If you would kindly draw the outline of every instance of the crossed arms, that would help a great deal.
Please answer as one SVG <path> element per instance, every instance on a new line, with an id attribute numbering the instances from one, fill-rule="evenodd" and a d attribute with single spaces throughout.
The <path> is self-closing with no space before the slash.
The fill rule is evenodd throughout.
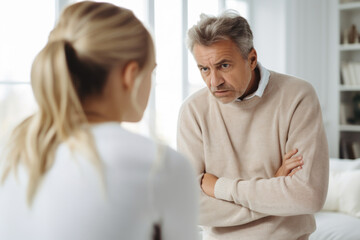
<path id="1" fill-rule="evenodd" d="M 224 176 L 219 178 L 206 171 L 201 125 L 191 106 L 184 107 L 179 115 L 178 136 L 178 149 L 189 158 L 193 165 L 197 174 L 200 191 L 200 225 L 215 227 L 225 227 L 245 224 L 267 216 L 289 216 L 307 214 L 311 214 L 320 210 L 325 200 L 327 190 L 328 172 L 328 159 L 327 144 L 322 123 L 321 112 L 315 93 L 312 93 L 298 104 L 293 112 L 289 126 L 285 149 L 288 152 L 297 146 L 304 157 L 304 164 L 294 160 L 294 154 L 289 153 L 283 160 L 282 165 L 273 178 L 231 179 Z M 294 168 L 294 172 L 289 171 Z"/>

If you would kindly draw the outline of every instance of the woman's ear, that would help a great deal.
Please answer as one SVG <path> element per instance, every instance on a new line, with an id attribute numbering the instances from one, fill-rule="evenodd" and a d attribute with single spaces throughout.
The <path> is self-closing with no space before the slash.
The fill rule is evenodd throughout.
<path id="1" fill-rule="evenodd" d="M 132 87 L 133 89 L 134 83 L 139 73 L 139 66 L 137 62 L 135 61 L 129 61 L 131 62 L 127 63 L 123 69 L 122 75 L 123 83 L 122 81 L 124 89 L 128 90 L 129 88 L 131 91 Z"/>

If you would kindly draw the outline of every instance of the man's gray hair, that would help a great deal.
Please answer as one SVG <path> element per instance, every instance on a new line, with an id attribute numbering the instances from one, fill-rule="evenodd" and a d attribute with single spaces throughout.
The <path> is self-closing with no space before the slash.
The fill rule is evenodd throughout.
<path id="1" fill-rule="evenodd" d="M 236 11 L 232 10 L 227 10 L 217 17 L 204 14 L 200 14 L 200 20 L 198 23 L 188 30 L 188 37 L 187 41 L 189 50 L 193 53 L 193 48 L 195 44 L 201 44 L 199 45 L 209 46 L 219 41 L 224 40 L 232 40 L 238 47 L 243 58 L 246 58 L 253 47 L 253 37 L 252 32 L 248 23 L 246 19 L 240 16 Z"/>

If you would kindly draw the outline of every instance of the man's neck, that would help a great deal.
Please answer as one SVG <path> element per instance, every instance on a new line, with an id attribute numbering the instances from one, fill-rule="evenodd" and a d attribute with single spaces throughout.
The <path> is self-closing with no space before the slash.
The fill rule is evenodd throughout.
<path id="1" fill-rule="evenodd" d="M 237 99 L 243 100 L 246 97 L 254 93 L 258 88 L 260 80 L 260 72 L 258 67 L 256 67 L 253 71 L 252 77 L 253 76 L 251 80 L 248 88 L 242 96 Z"/>

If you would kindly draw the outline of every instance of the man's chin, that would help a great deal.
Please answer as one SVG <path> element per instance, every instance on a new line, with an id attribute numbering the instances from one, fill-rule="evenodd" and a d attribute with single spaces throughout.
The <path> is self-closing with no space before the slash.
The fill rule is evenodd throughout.
<path id="1" fill-rule="evenodd" d="M 236 99 L 236 97 L 233 91 L 229 90 L 226 90 L 222 91 L 218 91 L 212 92 L 212 95 L 220 102 L 224 104 L 226 104 L 234 102 Z"/>

